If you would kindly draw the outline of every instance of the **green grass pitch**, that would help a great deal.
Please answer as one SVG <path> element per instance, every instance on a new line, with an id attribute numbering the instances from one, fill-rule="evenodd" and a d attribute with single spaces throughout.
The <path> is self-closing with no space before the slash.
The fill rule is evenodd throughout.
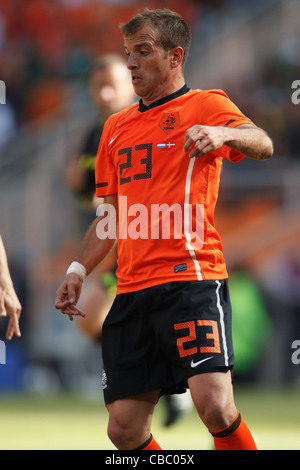
<path id="1" fill-rule="evenodd" d="M 0 394 L 0 450 L 115 450 L 106 435 L 106 429 L 108 416 L 101 397 L 97 400 L 88 400 L 78 396 L 64 394 L 52 396 L 13 395 L 9 396 Z M 235 394 L 236 404 L 255 437 L 259 450 L 300 450 L 300 394 L 297 389 L 287 390 L 262 390 L 255 388 L 249 389 L 237 389 Z M 153 433 L 156 439 L 165 450 L 213 450 L 213 440 L 193 410 L 170 428 L 164 428 L 163 423 L 165 410 L 163 402 L 159 402 L 153 420 Z"/>

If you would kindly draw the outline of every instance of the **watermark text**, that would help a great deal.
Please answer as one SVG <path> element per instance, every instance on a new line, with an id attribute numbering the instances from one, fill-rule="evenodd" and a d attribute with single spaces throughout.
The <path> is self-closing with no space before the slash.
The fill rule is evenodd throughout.
<path id="1" fill-rule="evenodd" d="M 6 347 L 4 341 L 1 341 L 0 339 L 0 365 L 2 365 L 6 364 Z"/>
<path id="2" fill-rule="evenodd" d="M 6 86 L 4 81 L 0 80 L 0 104 L 6 104 Z"/>
<path id="3" fill-rule="evenodd" d="M 295 90 L 292 94 L 292 97 L 291 97 L 293 104 L 298 105 L 300 104 L 300 80 L 296 80 L 294 81 L 293 82 L 291 88 Z"/>
<path id="4" fill-rule="evenodd" d="M 119 196 L 119 216 L 117 225 L 117 216 L 115 207 L 111 204 L 102 203 L 97 209 L 96 214 L 99 218 L 96 229 L 96 232 L 99 239 L 129 239 L 133 240 L 142 239 L 144 240 L 149 239 L 155 240 L 182 239 L 186 239 L 186 249 L 191 250 L 199 250 L 203 247 L 204 239 L 204 204 L 183 204 L 175 203 L 169 206 L 167 203 L 153 204 L 149 207 L 139 203 L 129 205 L 126 196 Z"/>
<path id="5" fill-rule="evenodd" d="M 292 353 L 291 360 L 294 365 L 299 365 L 300 363 L 300 340 L 294 340 L 291 346 L 291 348 L 295 351 Z"/>

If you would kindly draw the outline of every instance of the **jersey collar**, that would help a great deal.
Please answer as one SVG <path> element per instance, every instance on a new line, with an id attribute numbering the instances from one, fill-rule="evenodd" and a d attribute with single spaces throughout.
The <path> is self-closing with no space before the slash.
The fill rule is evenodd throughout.
<path id="1" fill-rule="evenodd" d="M 138 111 L 143 113 L 151 109 L 166 103 L 186 93 L 190 90 L 187 86 L 186 83 L 184 86 L 177 91 L 171 94 L 152 103 L 148 106 L 144 105 L 142 99 L 139 100 L 139 104 Z"/>

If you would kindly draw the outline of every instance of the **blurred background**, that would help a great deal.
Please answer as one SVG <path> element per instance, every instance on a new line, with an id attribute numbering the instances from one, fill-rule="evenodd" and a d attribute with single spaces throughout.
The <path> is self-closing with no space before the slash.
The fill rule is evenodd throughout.
<path id="1" fill-rule="evenodd" d="M 0 0 L 0 79 L 6 83 L 6 104 L 0 104 L 0 230 L 7 252 L 12 278 L 23 307 L 21 320 L 22 338 L 5 341 L 6 321 L 1 319 L 0 337 L 6 344 L 6 365 L 0 365 L 0 404 L 6 395 L 55 395 L 66 392 L 101 399 L 101 352 L 99 343 L 91 341 L 54 308 L 55 293 L 91 219 L 91 214 L 79 203 L 66 183 L 66 169 L 70 160 L 78 152 L 85 134 L 98 116 L 89 91 L 90 66 L 98 56 L 105 53 L 123 54 L 123 39 L 118 25 L 145 8 L 168 7 L 182 14 L 192 28 L 193 42 L 185 73 L 188 86 L 192 88 L 222 88 L 249 118 L 269 133 L 274 142 L 275 153 L 272 159 L 262 163 L 246 160 L 236 165 L 224 161 L 219 202 L 215 217 L 216 225 L 222 237 L 229 272 L 234 317 L 233 328 L 236 357 L 235 382 L 257 390 L 264 387 L 280 390 L 285 386 L 296 392 L 300 389 L 300 366 L 292 362 L 292 342 L 300 339 L 300 106 L 292 103 L 292 82 L 300 78 L 300 0 L 160 0 Z"/>

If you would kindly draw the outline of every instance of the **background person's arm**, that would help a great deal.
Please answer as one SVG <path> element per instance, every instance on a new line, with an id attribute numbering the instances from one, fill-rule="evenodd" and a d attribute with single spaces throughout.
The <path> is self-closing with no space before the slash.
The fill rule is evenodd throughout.
<path id="1" fill-rule="evenodd" d="M 8 313 L 9 317 L 10 317 L 6 334 L 6 339 L 11 340 L 14 334 L 19 337 L 21 336 L 19 324 L 19 320 L 21 313 L 22 308 L 19 300 L 16 294 L 10 274 L 7 259 L 5 248 L 2 239 L 0 235 L 0 317 L 6 317 Z"/>

